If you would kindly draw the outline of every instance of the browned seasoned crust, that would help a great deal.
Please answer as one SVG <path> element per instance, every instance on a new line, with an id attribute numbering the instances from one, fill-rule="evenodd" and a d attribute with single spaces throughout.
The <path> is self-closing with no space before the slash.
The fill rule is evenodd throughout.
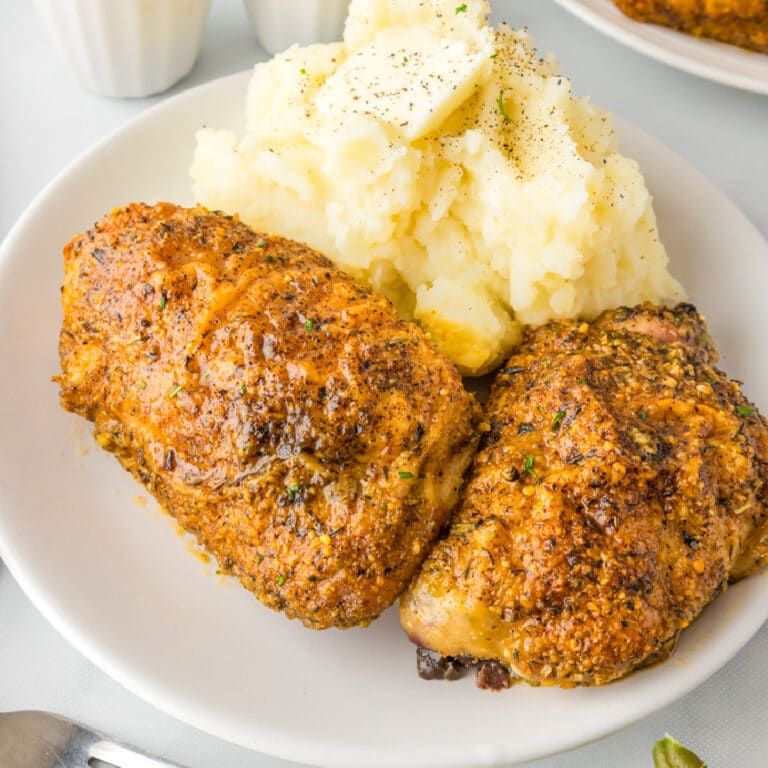
<path id="1" fill-rule="evenodd" d="M 698 37 L 707 37 L 759 52 L 768 53 L 768 2 L 764 0 L 614 0 L 617 7 L 627 15 L 639 21 L 659 24 L 680 30 Z"/>
<path id="2" fill-rule="evenodd" d="M 645 306 L 607 312 L 594 323 L 561 322 L 527 330 L 520 352 L 512 357 L 494 382 L 486 412 L 492 429 L 485 436 L 448 534 L 439 541 L 401 600 L 401 622 L 413 642 L 447 656 L 501 660 L 513 674 L 537 685 L 604 684 L 668 653 L 678 634 L 728 582 L 764 564 L 768 550 L 766 507 L 768 499 L 768 426 L 735 383 L 713 365 L 716 354 L 702 319 L 690 304 L 670 309 Z"/>
<path id="3" fill-rule="evenodd" d="M 64 319 L 60 340 L 62 406 L 94 421 L 96 441 L 112 452 L 217 559 L 222 569 L 235 575 L 265 603 L 315 628 L 351 626 L 375 618 L 403 590 L 447 519 L 477 442 L 480 408 L 463 387 L 458 372 L 416 326 L 400 320 L 390 302 L 342 274 L 329 260 L 302 244 L 252 231 L 235 217 L 162 203 L 155 206 L 132 204 L 111 213 L 65 246 Z"/>

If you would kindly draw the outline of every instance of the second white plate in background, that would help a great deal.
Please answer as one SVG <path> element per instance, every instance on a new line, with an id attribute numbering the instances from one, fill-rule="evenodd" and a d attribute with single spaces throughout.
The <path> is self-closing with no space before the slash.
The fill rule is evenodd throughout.
<path id="1" fill-rule="evenodd" d="M 612 0 L 554 0 L 560 5 L 592 26 L 622 43 L 644 54 L 674 67 L 719 83 L 758 93 L 768 94 L 768 54 L 759 53 L 707 39 L 699 38 L 657 25 L 638 22 L 627 17 L 618 9 Z"/>

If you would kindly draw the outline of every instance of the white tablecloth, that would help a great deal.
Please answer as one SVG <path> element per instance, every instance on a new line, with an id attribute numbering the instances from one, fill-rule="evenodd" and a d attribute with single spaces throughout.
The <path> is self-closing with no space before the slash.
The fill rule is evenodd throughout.
<path id="1" fill-rule="evenodd" d="M 593 31 L 547 0 L 496 0 L 496 19 L 531 28 L 542 49 L 555 50 L 579 94 L 586 95 L 665 141 L 726 191 L 768 237 L 768 98 L 733 90 L 678 72 L 635 53 Z M 276 759 L 240 749 L 181 724 L 133 696 L 93 666 L 58 635 L 21 592 L 6 568 L 0 566 L 0 711 L 30 708 L 57 711 L 91 724 L 193 768 L 236 768 L 289 765 Z M 88 146 L 168 94 L 145 100 L 122 101 L 102 99 L 80 90 L 56 50 L 49 46 L 27 0 L 3 0 L 0 9 L 0 237 L 5 235 L 28 202 L 62 168 Z M 534 763 L 541 768 L 649 768 L 651 744 L 667 730 L 705 755 L 713 768 L 764 768 L 768 763 L 768 729 L 763 724 L 768 712 L 768 628 L 764 628 L 738 656 L 708 682 L 682 700 L 621 733 L 571 753 Z M 261 54 L 249 32 L 243 7 L 237 0 L 214 0 L 203 50 L 194 71 L 170 93 L 251 66 Z"/>

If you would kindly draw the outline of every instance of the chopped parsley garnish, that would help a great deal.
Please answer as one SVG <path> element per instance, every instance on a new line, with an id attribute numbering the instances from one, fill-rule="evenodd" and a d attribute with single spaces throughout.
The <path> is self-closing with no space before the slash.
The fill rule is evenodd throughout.
<path id="1" fill-rule="evenodd" d="M 246 391 L 247 388 L 245 383 L 242 383 L 239 388 L 239 391 L 240 395 L 244 395 Z"/>
<path id="2" fill-rule="evenodd" d="M 170 398 L 175 398 L 182 389 L 183 388 L 181 384 L 176 384 L 169 393 L 168 396 Z"/>
<path id="3" fill-rule="evenodd" d="M 210 375 L 210 371 L 207 371 L 203 374 L 202 379 L 203 381 L 207 379 Z"/>
<path id="4" fill-rule="evenodd" d="M 467 9 L 467 5 L 468 4 L 464 3 L 458 6 L 457 6 L 455 10 L 456 14 L 462 13 L 466 13 Z"/>
<path id="5" fill-rule="evenodd" d="M 586 378 L 582 378 L 577 381 L 577 383 L 584 385 L 587 385 L 588 383 L 587 379 Z"/>
<path id="6" fill-rule="evenodd" d="M 299 494 L 300 488 L 298 484 L 292 484 L 287 486 L 286 487 L 286 491 L 289 502 L 293 502 Z"/>
<path id="7" fill-rule="evenodd" d="M 398 475 L 400 479 L 406 480 L 409 479 L 413 479 L 416 477 L 413 473 L 406 471 L 398 471 Z"/>
<path id="8" fill-rule="evenodd" d="M 407 64 L 409 60 L 408 56 L 404 56 L 403 59 L 403 64 Z"/>
<path id="9" fill-rule="evenodd" d="M 532 455 L 526 455 L 524 462 L 524 468 L 525 472 L 533 477 L 537 476 L 536 472 L 533 468 L 535 457 Z"/>
<path id="10" fill-rule="evenodd" d="M 406 341 L 409 340 L 405 337 L 399 337 L 401 338 L 396 338 L 388 342 L 386 346 L 391 347 Z"/>
<path id="11" fill-rule="evenodd" d="M 554 432 L 558 431 L 565 416 L 565 411 L 560 411 L 556 412 L 554 419 L 552 424 L 551 431 Z"/>
<path id="12" fill-rule="evenodd" d="M 750 416 L 754 413 L 755 409 L 747 406 L 737 405 L 736 409 L 741 415 L 746 417 Z"/>
<path id="13" fill-rule="evenodd" d="M 285 575 L 282 574 L 278 577 L 277 582 L 278 586 L 282 586 L 285 583 L 286 579 Z"/>
<path id="14" fill-rule="evenodd" d="M 497 103 L 498 109 L 504 120 L 507 123 L 511 122 L 511 119 L 507 112 L 504 106 L 503 99 L 504 90 L 501 90 L 498 97 Z"/>
<path id="15" fill-rule="evenodd" d="M 139 383 L 139 387 L 142 389 L 146 389 L 147 385 L 147 384 L 144 380 L 140 380 Z"/>
<path id="16" fill-rule="evenodd" d="M 257 247 L 262 249 L 267 247 L 268 242 L 266 239 L 262 239 L 257 243 Z"/>
<path id="17" fill-rule="evenodd" d="M 646 421 L 648 416 L 648 415 L 647 411 L 643 410 L 640 412 L 640 416 L 641 420 Z"/>
<path id="18" fill-rule="evenodd" d="M 167 305 L 167 298 L 165 292 L 162 292 L 160 297 L 160 301 L 159 305 L 161 310 L 165 310 Z"/>
<path id="19" fill-rule="evenodd" d="M 314 326 L 314 324 L 312 320 L 308 318 L 305 321 L 305 329 L 308 331 L 312 331 Z"/>
<path id="20" fill-rule="evenodd" d="M 488 57 L 491 59 L 495 59 L 496 58 L 498 54 L 496 53 L 494 53 Z"/>
<path id="21" fill-rule="evenodd" d="M 264 558 L 264 556 L 260 554 L 257 557 L 256 564 L 259 565 L 263 562 Z"/>
<path id="22" fill-rule="evenodd" d="M 301 74 L 306 76 L 307 75 L 307 71 L 305 68 L 301 68 L 300 71 Z"/>
<path id="23" fill-rule="evenodd" d="M 240 450 L 242 453 L 246 453 L 250 450 L 250 446 L 248 443 L 240 448 Z"/>

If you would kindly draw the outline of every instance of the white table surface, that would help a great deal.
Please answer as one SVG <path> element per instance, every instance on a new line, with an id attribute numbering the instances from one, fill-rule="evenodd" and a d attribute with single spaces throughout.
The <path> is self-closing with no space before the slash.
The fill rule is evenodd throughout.
<path id="1" fill-rule="evenodd" d="M 768 99 L 714 84 L 666 67 L 627 49 L 582 24 L 548 0 L 497 0 L 495 19 L 530 28 L 542 49 L 555 51 L 576 90 L 662 139 L 720 186 L 768 238 Z M 213 78 L 250 67 L 261 53 L 249 32 L 243 7 L 238 0 L 214 0 L 201 55 L 193 73 L 167 94 L 144 100 L 107 100 L 83 92 L 74 81 L 65 63 L 44 37 L 29 0 L 0 0 L 0 237 L 4 236 L 30 201 L 53 176 L 90 145 L 162 98 Z M 235 747 L 173 720 L 124 690 L 65 642 L 25 597 L 6 568 L 0 565 L 0 710 L 45 709 L 72 716 L 193 768 L 289 766 L 283 761 Z M 571 753 L 528 764 L 532 768 L 651 768 L 651 744 L 667 730 L 697 749 L 714 768 L 763 768 L 768 762 L 768 702 L 768 627 L 764 627 L 733 661 L 702 686 L 682 700 L 618 734 Z"/>

